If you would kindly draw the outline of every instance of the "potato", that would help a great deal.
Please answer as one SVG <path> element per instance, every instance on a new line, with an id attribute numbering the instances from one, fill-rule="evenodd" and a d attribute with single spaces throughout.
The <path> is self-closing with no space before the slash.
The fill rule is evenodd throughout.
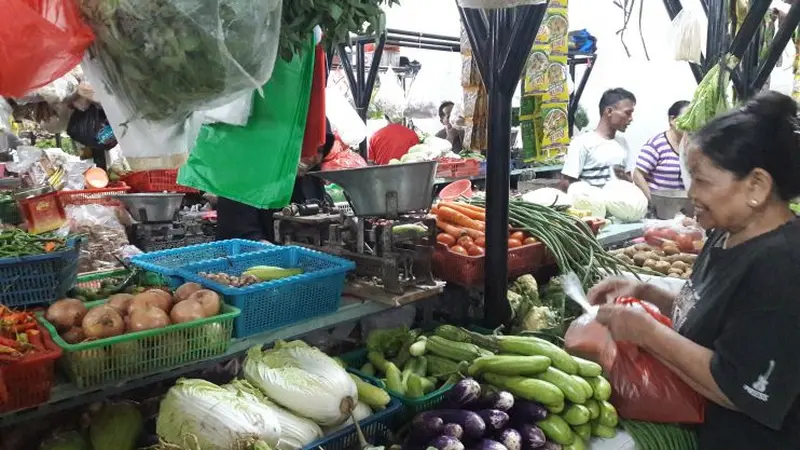
<path id="1" fill-rule="evenodd" d="M 683 279 L 687 279 L 686 280 L 690 279 L 691 275 L 691 273 L 685 272 L 680 276 L 682 280 Z"/>
<path id="2" fill-rule="evenodd" d="M 656 264 L 659 262 L 657 261 L 652 259 L 648 259 L 643 263 L 643 267 L 646 267 L 655 270 Z"/>
<path id="3" fill-rule="evenodd" d="M 649 258 L 648 259 L 647 253 L 643 252 L 639 252 L 634 255 L 632 259 L 634 263 L 635 264 L 641 267 Z"/>
<path id="4" fill-rule="evenodd" d="M 652 252 L 653 253 L 663 258 L 666 255 L 663 249 L 653 249 Z"/>
<path id="5" fill-rule="evenodd" d="M 663 274 L 667 274 L 670 268 L 671 268 L 670 263 L 669 263 L 665 261 L 659 261 L 655 263 L 654 269 L 657 271 Z"/>
<path id="6" fill-rule="evenodd" d="M 680 253 L 680 251 L 676 246 L 672 245 L 667 245 L 661 248 L 664 251 L 665 255 L 676 255 Z"/>
<path id="7" fill-rule="evenodd" d="M 668 270 L 668 274 L 673 274 L 681 275 L 683 274 L 683 270 L 672 267 Z"/>
<path id="8" fill-rule="evenodd" d="M 636 244 L 632 247 L 637 251 L 649 251 L 652 249 L 649 245 L 644 243 L 639 243 L 641 244 Z"/>
<path id="9" fill-rule="evenodd" d="M 683 276 L 675 273 L 669 273 L 667 276 L 671 278 L 680 278 Z"/>
<path id="10" fill-rule="evenodd" d="M 679 256 L 678 260 L 682 261 L 688 264 L 689 265 L 693 265 L 696 260 L 697 256 L 693 254 L 685 253 L 681 253 Z"/>
<path id="11" fill-rule="evenodd" d="M 612 249 L 614 250 L 609 250 L 608 253 L 613 256 L 618 256 L 622 254 L 624 254 L 624 249 Z"/>
<path id="12" fill-rule="evenodd" d="M 679 260 L 677 261 L 672 262 L 671 266 L 673 269 L 677 269 L 681 271 L 682 272 L 686 270 L 689 266 L 688 264 L 682 261 Z"/>
<path id="13" fill-rule="evenodd" d="M 623 252 L 626 256 L 633 258 L 634 255 L 638 252 L 635 247 L 636 246 L 631 246 L 624 249 Z"/>
<path id="14" fill-rule="evenodd" d="M 627 264 L 631 265 L 635 264 L 635 263 L 632 258 L 629 257 L 623 254 L 618 256 L 617 255 L 617 259 Z"/>

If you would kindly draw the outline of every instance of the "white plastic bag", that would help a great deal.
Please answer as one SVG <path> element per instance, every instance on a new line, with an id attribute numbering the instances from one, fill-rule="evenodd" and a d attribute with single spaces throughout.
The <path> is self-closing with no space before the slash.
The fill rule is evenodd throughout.
<path id="1" fill-rule="evenodd" d="M 125 227 L 123 222 L 130 222 L 129 216 L 120 220 L 120 215 L 128 216 L 124 209 L 97 204 L 87 204 L 85 205 L 68 205 L 65 210 L 71 232 L 83 234 L 87 237 L 87 241 L 81 245 L 78 264 L 80 273 L 114 269 L 122 265 L 117 258 L 122 258 L 120 250 L 129 244 Z"/>
<path id="2" fill-rule="evenodd" d="M 374 96 L 373 101 L 377 110 L 381 112 L 393 123 L 399 122 L 403 118 L 406 100 L 405 93 L 398 80 L 395 72 L 390 67 L 386 72 L 381 74 L 379 78 L 380 84 Z"/>
<path id="3" fill-rule="evenodd" d="M 222 123 L 231 125 L 242 126 L 246 125 L 251 114 L 253 97 L 255 90 L 243 93 L 242 95 L 229 103 L 220 107 L 198 113 L 203 124 Z"/>
<path id="4" fill-rule="evenodd" d="M 343 143 L 350 147 L 358 146 L 366 137 L 367 133 L 366 125 L 338 87 L 329 84 L 326 90 L 326 115 L 330 122 L 332 131 L 339 136 Z"/>
<path id="5" fill-rule="evenodd" d="M 431 69 L 427 70 L 421 68 L 409 89 L 405 111 L 405 116 L 409 118 L 416 119 L 438 118 L 438 110 L 441 100 L 442 90 L 439 82 L 440 76 L 437 80 Z"/>
<path id="6" fill-rule="evenodd" d="M 702 51 L 705 46 L 704 42 L 706 34 L 700 17 L 701 13 L 692 8 L 683 8 L 678 14 L 672 22 L 671 34 L 671 38 L 673 45 L 674 59 L 678 61 L 686 61 L 700 64 Z"/>
<path id="7" fill-rule="evenodd" d="M 10 105 L 4 98 L 0 97 L 0 133 L 6 132 L 11 130 L 11 121 L 13 110 Z"/>
<path id="8" fill-rule="evenodd" d="M 490 9 L 507 8 L 526 5 L 531 5 L 542 4 L 546 2 L 546 0 L 458 0 L 458 5 L 465 8 L 486 9 Z"/>

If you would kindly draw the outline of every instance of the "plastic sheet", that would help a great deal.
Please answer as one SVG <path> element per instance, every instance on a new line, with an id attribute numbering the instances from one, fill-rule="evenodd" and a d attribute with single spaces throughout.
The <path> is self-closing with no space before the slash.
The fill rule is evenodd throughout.
<path id="1" fill-rule="evenodd" d="M 125 227 L 118 217 L 119 213 L 128 214 L 123 209 L 95 204 L 88 204 L 84 205 L 70 205 L 65 209 L 69 224 L 70 232 L 84 234 L 88 239 L 80 246 L 79 261 L 79 273 L 114 269 L 122 266 L 117 257 L 122 258 L 121 249 L 129 244 Z"/>
<path id="2" fill-rule="evenodd" d="M 373 98 L 375 108 L 383 114 L 393 123 L 399 122 L 404 116 L 405 105 L 406 103 L 405 93 L 398 80 L 395 72 L 390 68 L 385 72 L 379 75 L 379 80 L 380 84 Z"/>
<path id="3" fill-rule="evenodd" d="M 339 136 L 342 142 L 351 147 L 357 146 L 366 138 L 367 132 L 367 125 L 361 120 L 356 111 L 339 88 L 329 83 L 326 89 L 326 113 L 327 117 L 330 122 L 332 131 Z"/>
<path id="4" fill-rule="evenodd" d="M 61 77 L 78 65 L 84 52 L 94 38 L 92 31 L 82 20 L 78 9 L 72 0 L 3 0 L 0 4 L 0 17 L 5 19 L 0 29 L 0 95 L 11 97 L 22 97 L 31 90 L 44 86 Z"/>
<path id="5" fill-rule="evenodd" d="M 78 0 L 81 10 L 98 37 L 90 52 L 98 61 L 112 91 L 135 112 L 136 116 L 127 119 L 139 118 L 159 122 L 181 122 L 194 112 L 226 104 L 243 92 L 257 89 L 269 79 L 275 63 L 279 40 L 282 4 L 281 0 L 215 0 L 200 2 L 189 0 L 121 0 L 108 4 L 94 0 Z"/>

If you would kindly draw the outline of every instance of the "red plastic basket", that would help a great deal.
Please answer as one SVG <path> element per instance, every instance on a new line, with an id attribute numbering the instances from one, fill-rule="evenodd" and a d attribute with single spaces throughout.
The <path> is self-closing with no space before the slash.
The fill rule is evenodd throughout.
<path id="1" fill-rule="evenodd" d="M 62 350 L 52 340 L 49 333 L 43 328 L 38 326 L 48 352 L 29 356 L 11 364 L 0 364 L 0 381 L 3 385 L 0 390 L 8 393 L 8 400 L 4 403 L 0 403 L 0 413 L 36 406 L 49 400 L 54 379 L 55 361 L 62 356 Z"/>
<path id="2" fill-rule="evenodd" d="M 475 159 L 465 159 L 465 160 L 446 162 L 440 162 L 437 167 L 437 172 L 436 176 L 439 178 L 456 178 L 474 176 L 478 176 L 480 172 L 480 162 Z"/>
<path id="3" fill-rule="evenodd" d="M 97 189 L 76 190 L 64 191 L 58 191 L 58 197 L 62 206 L 75 205 L 98 204 L 108 206 L 123 206 L 121 201 L 112 197 L 115 194 L 124 194 L 132 188 L 122 183 L 120 186 Z"/>
<path id="4" fill-rule="evenodd" d="M 183 186 L 177 184 L 177 169 L 167 169 L 163 170 L 156 170 L 135 172 L 127 175 L 121 179 L 132 188 L 133 192 L 139 192 L 143 193 L 152 192 L 157 192 L 198 193 L 199 191 L 195 189 Z"/>
<path id="5" fill-rule="evenodd" d="M 467 256 L 451 252 L 444 245 L 438 244 L 431 261 L 434 275 L 446 281 L 469 287 L 483 285 L 484 275 L 485 260 L 484 256 Z M 545 246 L 540 242 L 527 245 L 509 250 L 508 255 L 508 278 L 514 278 L 532 272 L 543 265 L 545 254 Z"/>

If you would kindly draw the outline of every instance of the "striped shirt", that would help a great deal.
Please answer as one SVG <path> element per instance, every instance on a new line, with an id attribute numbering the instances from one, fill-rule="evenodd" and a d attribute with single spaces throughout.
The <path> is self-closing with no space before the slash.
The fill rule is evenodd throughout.
<path id="1" fill-rule="evenodd" d="M 634 159 L 624 138 L 618 133 L 613 139 L 608 139 L 595 132 L 587 132 L 573 138 L 569 146 L 562 170 L 562 174 L 568 177 L 584 181 L 593 186 L 602 187 L 610 180 L 615 178 L 614 168 L 618 166 L 624 168 L 625 172 L 632 170 Z"/>
<path id="2" fill-rule="evenodd" d="M 660 133 L 654 137 L 643 146 L 638 155 L 636 166 L 644 175 L 651 190 L 684 190 L 684 185 L 681 173 L 681 164 L 679 155 L 669 142 L 665 133 Z"/>

